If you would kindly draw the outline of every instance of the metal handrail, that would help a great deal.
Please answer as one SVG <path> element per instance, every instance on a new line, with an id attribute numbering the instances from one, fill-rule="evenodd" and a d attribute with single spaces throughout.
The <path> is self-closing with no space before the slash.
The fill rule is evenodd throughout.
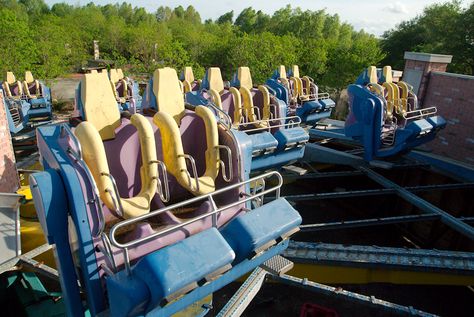
<path id="1" fill-rule="evenodd" d="M 216 146 L 218 150 L 222 150 L 220 149 L 226 150 L 227 154 L 229 170 L 229 175 L 227 176 L 225 165 L 224 161 L 221 159 L 219 160 L 219 164 L 222 169 L 222 176 L 224 180 L 224 181 L 229 182 L 232 180 L 233 176 L 232 157 L 232 151 L 228 146 L 222 145 L 218 145 Z"/>
<path id="2" fill-rule="evenodd" d="M 108 192 L 112 199 L 114 206 L 115 211 L 118 213 L 119 217 L 123 217 L 124 216 L 124 212 L 119 192 L 116 182 L 114 177 L 109 173 L 102 172 L 100 176 L 108 176 L 112 184 L 114 193 L 115 195 L 115 199 L 111 192 L 109 188 L 105 189 L 106 192 Z"/>
<path id="3" fill-rule="evenodd" d="M 178 157 L 184 157 L 185 160 L 189 160 L 190 164 L 191 162 L 191 167 L 193 172 L 195 183 L 195 190 L 197 191 L 201 190 L 200 189 L 197 170 L 195 161 L 193 157 L 191 155 L 187 154 L 181 154 L 183 155 L 178 155 Z M 192 182 L 191 180 L 192 178 L 188 170 L 186 165 L 186 169 L 182 170 L 184 169 L 180 170 L 186 172 L 188 178 L 189 186 L 192 187 Z"/>
<path id="4" fill-rule="evenodd" d="M 435 107 L 428 107 L 430 108 L 425 108 L 412 111 L 404 113 L 403 117 L 407 120 L 412 120 L 426 117 L 437 113 L 437 108 Z M 412 115 L 413 113 L 413 117 Z"/>
<path id="5" fill-rule="evenodd" d="M 112 227 L 109 233 L 110 240 L 113 246 L 124 250 L 124 253 L 128 253 L 127 249 L 157 237 L 162 236 L 180 229 L 190 224 L 198 221 L 204 218 L 215 215 L 223 211 L 248 201 L 253 200 L 274 191 L 276 194 L 276 198 L 280 198 L 280 189 L 283 183 L 283 179 L 279 172 L 273 171 L 244 181 L 237 183 L 207 194 L 199 196 L 153 211 L 149 213 L 119 222 Z M 222 207 L 218 208 L 214 205 L 212 210 L 189 220 L 155 232 L 147 236 L 123 243 L 118 242 L 116 238 L 116 233 L 119 229 L 145 220 L 171 210 L 195 203 L 202 200 L 206 200 L 214 199 L 213 197 L 233 189 L 258 180 L 263 178 L 267 178 L 274 176 L 278 177 L 278 183 L 272 187 L 254 195 L 250 195 L 240 200 L 235 201 Z"/>
<path id="6" fill-rule="evenodd" d="M 161 161 L 157 160 L 153 160 L 148 163 L 151 164 L 158 164 L 157 168 L 162 170 L 161 171 L 156 178 L 152 178 L 157 180 L 157 191 L 159 195 L 161 200 L 164 202 L 168 202 L 170 198 L 169 188 L 169 184 L 168 180 L 167 171 L 165 164 Z M 160 175 L 163 175 L 163 182 L 161 182 L 160 177 Z M 163 192 L 163 188 L 164 186 L 164 190 Z"/>
<path id="7" fill-rule="evenodd" d="M 298 116 L 287 116 L 289 117 L 285 117 L 270 119 L 266 119 L 252 122 L 248 123 L 240 123 L 236 125 L 236 128 L 243 126 L 244 127 L 251 124 L 257 124 L 266 122 L 269 125 L 266 127 L 261 127 L 250 129 L 242 130 L 245 132 L 251 132 L 263 130 L 269 130 L 269 131 L 273 128 L 286 127 L 284 128 L 298 126 L 301 124 L 301 118 Z M 285 121 L 285 123 L 281 124 L 271 125 L 270 123 L 276 121 Z"/>

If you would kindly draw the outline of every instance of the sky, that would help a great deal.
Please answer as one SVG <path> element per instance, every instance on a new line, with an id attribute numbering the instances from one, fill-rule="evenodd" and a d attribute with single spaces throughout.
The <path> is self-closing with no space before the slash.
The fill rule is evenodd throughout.
<path id="1" fill-rule="evenodd" d="M 395 27 L 399 22 L 410 19 L 422 13 L 424 7 L 430 4 L 449 1 L 417 0 L 406 0 L 384 1 L 362 0 L 355 1 L 347 0 L 333 0 L 329 1 L 313 0 L 252 0 L 220 0 L 216 1 L 210 0 L 196 0 L 192 1 L 180 0 L 170 0 L 166 1 L 154 0 L 144 0 L 132 1 L 127 1 L 134 6 L 144 7 L 150 12 L 155 12 L 159 6 L 168 6 L 173 8 L 180 5 L 186 8 L 188 5 L 192 5 L 200 13 L 202 20 L 210 18 L 214 20 L 226 12 L 234 10 L 234 20 L 243 9 L 250 6 L 257 10 L 261 10 L 267 14 L 271 14 L 275 11 L 289 4 L 294 8 L 299 7 L 304 10 L 319 10 L 325 8 L 328 13 L 333 14 L 338 14 L 342 20 L 352 24 L 356 30 L 363 29 L 367 32 L 380 36 L 385 31 Z M 65 2 L 74 5 L 82 5 L 92 2 L 102 5 L 109 3 L 123 2 L 125 0 L 101 0 L 97 1 L 85 0 L 45 0 L 50 5 L 60 2 Z"/>

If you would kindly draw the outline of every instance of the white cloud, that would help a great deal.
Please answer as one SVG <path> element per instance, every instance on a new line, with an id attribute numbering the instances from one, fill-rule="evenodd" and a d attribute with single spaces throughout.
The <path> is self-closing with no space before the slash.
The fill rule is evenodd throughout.
<path id="1" fill-rule="evenodd" d="M 409 13 L 409 12 L 406 6 L 402 3 L 398 1 L 397 1 L 393 3 L 392 3 L 385 8 L 389 10 L 393 13 L 398 14 L 405 14 Z"/>

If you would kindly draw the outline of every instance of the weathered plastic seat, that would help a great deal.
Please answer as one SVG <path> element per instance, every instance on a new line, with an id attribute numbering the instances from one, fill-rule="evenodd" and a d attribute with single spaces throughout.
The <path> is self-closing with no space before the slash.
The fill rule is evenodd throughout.
<path id="1" fill-rule="evenodd" d="M 171 68 L 163 68 L 156 70 L 153 76 L 153 91 L 156 97 L 157 109 L 158 110 L 153 119 L 154 123 L 158 126 L 160 130 L 163 150 L 164 162 L 169 172 L 177 179 L 178 183 L 192 193 L 196 195 L 206 194 L 215 190 L 215 180 L 219 173 L 220 164 L 217 121 L 211 110 L 203 106 L 197 106 L 194 112 L 186 110 L 177 75 L 175 70 Z M 189 154 L 185 154 L 183 148 L 183 143 L 181 138 L 185 137 L 184 131 L 180 131 L 181 122 L 186 118 L 191 119 L 187 127 L 199 125 L 199 121 L 204 122 L 207 149 L 205 151 L 205 170 L 202 176 L 197 175 L 197 169 L 194 159 Z M 193 177 L 188 171 L 186 163 L 187 158 L 193 167 Z M 186 136 L 192 138 L 192 135 L 186 134 Z"/>
<path id="2" fill-rule="evenodd" d="M 254 89 L 250 69 L 247 67 L 239 67 L 235 77 L 234 83 L 238 86 L 242 99 L 244 115 L 249 123 L 253 123 L 257 127 L 265 128 L 269 126 L 268 122 L 259 120 L 269 120 L 271 111 L 270 106 L 270 95 L 268 89 L 262 85 L 258 85 L 258 89 Z M 254 99 L 259 98 L 262 104 L 254 105 Z"/>
<path id="3" fill-rule="evenodd" d="M 120 217 L 131 218 L 150 212 L 150 203 L 155 195 L 157 187 L 158 174 L 154 136 L 151 125 L 142 115 L 136 114 L 132 115 L 129 122 L 125 119 L 121 121 L 120 114 L 106 73 L 91 73 L 85 74 L 81 82 L 81 97 L 84 120 L 76 127 L 74 132 L 81 145 L 84 159 L 91 172 L 99 190 L 100 197 L 109 210 L 116 213 Z M 140 191 L 133 196 L 129 197 L 121 197 L 116 193 L 120 193 L 119 188 L 123 188 L 125 179 L 118 178 L 116 174 L 110 172 L 109 164 L 113 164 L 115 172 L 130 173 L 136 170 L 135 160 L 120 160 L 122 155 L 134 156 L 136 153 L 120 153 L 126 142 L 130 142 L 130 124 L 137 129 L 141 155 L 140 180 Z M 119 186 L 115 185 L 114 175 L 118 180 Z M 128 192 L 124 195 L 130 196 Z"/>
<path id="4" fill-rule="evenodd" d="M 122 70 L 120 68 L 120 74 L 117 69 L 110 69 L 109 73 L 110 83 L 113 89 L 114 95 L 116 99 L 119 103 L 126 103 L 128 98 L 129 98 L 129 91 L 127 81 L 124 79 Z"/>
<path id="5" fill-rule="evenodd" d="M 23 83 L 24 87 L 24 91 L 26 95 L 29 99 L 34 99 L 39 97 L 42 95 L 41 90 L 41 86 L 38 80 L 35 79 L 30 71 L 26 71 L 25 74 L 25 79 Z"/>
<path id="6" fill-rule="evenodd" d="M 18 100 L 22 98 L 23 94 L 23 88 L 21 82 L 16 80 L 15 76 L 14 76 L 13 72 L 6 72 L 6 77 L 2 85 L 5 92 L 7 98 L 15 99 Z"/>
<path id="7" fill-rule="evenodd" d="M 200 81 L 195 79 L 193 72 L 192 67 L 186 66 L 180 76 L 180 80 L 182 81 L 183 88 L 183 92 L 185 93 L 198 90 L 200 87 Z"/>

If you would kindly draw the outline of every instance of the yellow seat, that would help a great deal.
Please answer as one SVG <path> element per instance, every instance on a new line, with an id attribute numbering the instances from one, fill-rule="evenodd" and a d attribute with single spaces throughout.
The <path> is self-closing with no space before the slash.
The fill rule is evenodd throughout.
<path id="1" fill-rule="evenodd" d="M 369 81 L 368 88 L 373 92 L 377 94 L 382 97 L 384 97 L 384 88 L 378 82 L 377 70 L 375 66 L 369 66 L 367 70 L 368 78 L 369 76 Z"/>
<path id="2" fill-rule="evenodd" d="M 192 161 L 188 155 L 184 153 L 183 145 L 179 128 L 182 120 L 186 113 L 183 97 L 181 91 L 177 74 L 175 70 L 169 67 L 155 70 L 153 77 L 153 91 L 156 97 L 158 110 L 153 119 L 154 123 L 159 127 L 162 143 L 164 162 L 168 170 L 177 180 L 179 184 L 195 195 L 200 195 L 209 193 L 215 190 L 215 180 L 218 176 L 220 164 L 217 121 L 211 110 L 204 106 L 197 106 L 194 111 L 198 117 L 203 120 L 205 128 L 207 147 L 205 153 L 205 171 L 203 175 L 199 176 L 193 173 L 193 178 L 189 173 L 186 162 L 186 158 Z"/>
<path id="3" fill-rule="evenodd" d="M 253 97 L 251 91 L 253 88 L 253 84 L 251 75 L 250 71 L 248 67 L 238 67 L 237 77 L 240 84 L 240 89 L 239 89 L 242 99 L 244 112 L 248 122 L 253 123 L 257 127 L 265 128 L 269 126 L 268 121 L 259 121 L 262 120 L 266 120 L 270 119 L 270 95 L 268 90 L 265 86 L 261 85 L 258 86 L 258 90 L 263 96 L 262 112 L 259 118 L 255 113 L 255 107 L 253 103 Z"/>
<path id="4" fill-rule="evenodd" d="M 299 68 L 298 65 L 292 65 L 292 76 L 290 77 L 290 81 L 293 82 L 293 93 L 294 97 L 298 98 L 303 101 L 310 99 L 310 88 L 311 82 L 309 78 L 310 77 L 305 76 L 302 78 L 300 78 Z M 306 85 L 306 90 L 305 87 L 304 82 Z"/>
<path id="5" fill-rule="evenodd" d="M 207 77 L 209 84 L 209 92 L 215 105 L 219 107 L 223 111 L 221 96 L 225 91 L 224 84 L 221 73 L 220 68 L 216 67 L 210 67 L 207 72 Z M 240 92 L 234 87 L 230 87 L 228 92 L 232 93 L 234 107 L 233 120 L 233 125 L 236 126 L 241 122 L 242 118 L 242 104 Z"/>
<path id="6" fill-rule="evenodd" d="M 182 82 L 183 83 L 183 87 L 184 93 L 192 91 L 192 85 L 195 80 L 192 68 L 190 67 L 185 67 L 183 72 L 184 76 L 184 78 Z"/>
<path id="7" fill-rule="evenodd" d="M 123 73 L 121 69 L 120 70 L 120 74 L 118 70 L 119 69 L 110 69 L 109 75 L 110 81 L 114 95 L 115 99 L 119 102 L 124 104 L 127 100 L 126 99 L 128 86 L 126 81 L 123 77 Z M 119 82 L 120 82 L 123 88 L 123 90 L 122 95 L 119 95 L 119 94 L 116 87 Z"/>
<path id="8" fill-rule="evenodd" d="M 23 92 L 22 86 L 19 80 L 18 82 L 12 72 L 7 72 L 6 75 L 6 79 L 3 83 L 3 88 L 5 92 L 7 98 L 17 99 L 18 100 L 22 98 Z M 16 86 L 18 90 L 17 93 L 13 93 L 13 91 L 12 91 Z"/>
<path id="9" fill-rule="evenodd" d="M 27 97 L 31 99 L 39 97 L 41 94 L 41 86 L 38 80 L 35 79 L 30 71 L 26 71 L 25 74 L 25 79 L 23 83 L 24 87 L 23 87 Z M 33 94 L 31 93 L 29 88 L 31 84 L 34 84 L 35 90 L 34 88 L 35 93 Z"/>
<path id="10" fill-rule="evenodd" d="M 84 75 L 81 84 L 81 96 L 84 112 L 84 120 L 75 128 L 74 132 L 81 145 L 84 160 L 90 170 L 97 185 L 101 199 L 108 208 L 125 218 L 130 218 L 145 214 L 150 211 L 150 203 L 157 190 L 158 174 L 154 134 L 152 127 L 148 120 L 140 114 L 133 114 L 130 119 L 131 124 L 137 129 L 140 144 L 142 164 L 140 170 L 141 190 L 136 196 L 128 198 L 117 197 L 114 190 L 114 186 L 110 177 L 110 173 L 103 141 L 114 140 L 116 136 L 115 131 L 121 124 L 120 114 L 106 73 L 91 73 Z"/>

